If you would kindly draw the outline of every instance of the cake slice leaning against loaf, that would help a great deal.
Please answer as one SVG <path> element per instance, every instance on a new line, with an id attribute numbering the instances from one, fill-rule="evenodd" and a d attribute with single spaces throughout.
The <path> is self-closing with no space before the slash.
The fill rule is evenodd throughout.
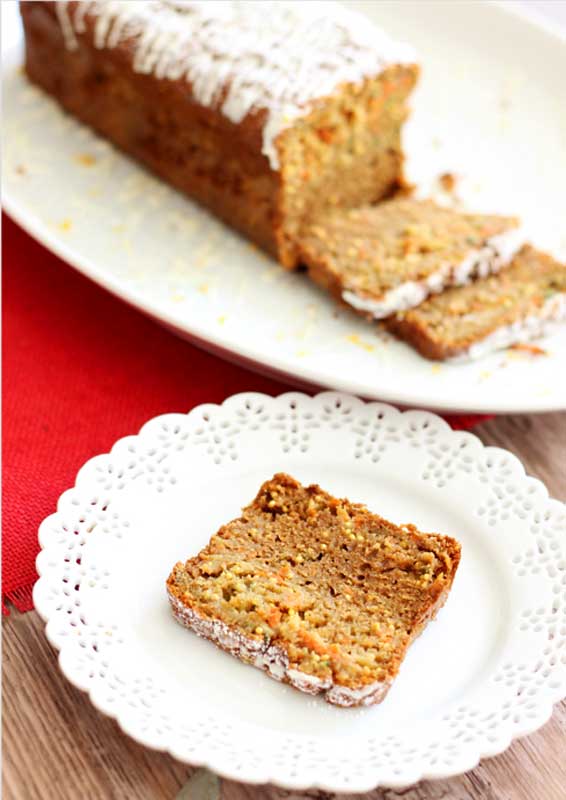
<path id="1" fill-rule="evenodd" d="M 278 474 L 262 485 L 254 501 L 244 509 L 241 516 L 221 528 L 198 555 L 174 566 L 166 585 L 174 616 L 179 622 L 238 658 L 309 694 L 322 694 L 328 702 L 342 706 L 368 705 L 382 701 L 398 672 L 409 645 L 447 599 L 460 559 L 460 544 L 448 536 L 421 533 L 412 525 L 397 526 L 368 511 L 364 506 L 333 497 L 316 485 L 303 486 L 287 474 Z"/>
<path id="2" fill-rule="evenodd" d="M 524 246 L 507 269 L 497 275 L 475 281 L 467 286 L 449 289 L 443 293 L 429 298 L 417 308 L 393 316 L 384 322 L 390 331 L 409 343 L 425 357 L 436 360 L 465 360 L 479 358 L 491 352 L 551 333 L 561 321 L 566 321 L 566 266 L 530 246 Z"/>
<path id="3" fill-rule="evenodd" d="M 307 229 L 300 242 L 300 255 L 313 280 L 329 290 L 339 300 L 369 318 L 382 319 L 398 311 L 417 306 L 428 296 L 454 285 L 463 285 L 477 275 L 485 276 L 508 265 L 525 239 L 516 218 L 491 215 L 466 214 L 438 206 L 431 201 L 400 197 L 376 205 L 347 210 L 337 210 L 321 215 Z"/>

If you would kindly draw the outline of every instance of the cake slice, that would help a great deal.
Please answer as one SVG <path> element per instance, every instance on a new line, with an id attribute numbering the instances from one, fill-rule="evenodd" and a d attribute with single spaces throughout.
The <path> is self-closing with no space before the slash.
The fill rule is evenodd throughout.
<path id="1" fill-rule="evenodd" d="M 395 315 L 386 321 L 387 328 L 412 345 L 425 357 L 436 360 L 455 359 L 461 360 L 479 358 L 492 351 L 527 341 L 551 332 L 559 321 L 566 321 L 566 266 L 530 246 L 524 246 L 507 269 L 499 274 L 475 281 L 468 286 L 450 289 L 439 295 L 430 298 L 417 308 Z"/>
<path id="2" fill-rule="evenodd" d="M 314 281 L 326 288 L 339 300 L 367 317 L 379 319 L 420 304 L 428 295 L 439 292 L 449 286 L 465 284 L 476 275 L 484 276 L 507 265 L 523 243 L 523 235 L 515 218 L 489 215 L 465 214 L 436 205 L 431 201 L 399 197 L 374 206 L 334 211 L 321 216 L 308 229 L 301 241 L 301 257 Z"/>
<path id="3" fill-rule="evenodd" d="M 410 644 L 446 600 L 460 560 L 460 545 L 451 537 L 421 533 L 412 525 L 397 526 L 346 499 L 336 499 L 316 485 L 305 487 L 286 474 L 278 474 L 262 485 L 255 500 L 243 510 L 242 516 L 222 527 L 198 555 L 174 566 L 166 584 L 174 616 L 181 623 L 238 658 L 309 694 L 322 694 L 328 702 L 342 706 L 371 705 L 384 699 Z"/>

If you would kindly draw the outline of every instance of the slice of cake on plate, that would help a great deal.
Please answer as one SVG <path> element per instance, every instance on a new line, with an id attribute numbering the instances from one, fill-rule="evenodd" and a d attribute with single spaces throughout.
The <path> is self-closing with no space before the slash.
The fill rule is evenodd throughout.
<path id="1" fill-rule="evenodd" d="M 524 237 L 516 218 L 492 215 L 466 214 L 438 206 L 431 201 L 400 198 L 384 202 L 376 206 L 329 212 L 310 225 L 301 242 L 301 256 L 313 280 L 329 290 L 339 300 L 369 318 L 382 319 L 398 311 L 417 306 L 428 296 L 449 286 L 465 284 L 477 275 L 486 275 L 507 265 L 523 243 Z"/>
<path id="2" fill-rule="evenodd" d="M 328 702 L 342 706 L 368 705 L 382 701 L 398 672 L 409 645 L 447 599 L 460 559 L 460 544 L 448 536 L 421 533 L 412 525 L 397 526 L 368 511 L 365 506 L 334 498 L 316 485 L 305 487 L 286 474 L 278 474 L 262 485 L 255 500 L 243 510 L 242 515 L 221 528 L 198 555 L 174 566 L 166 584 L 172 609 L 177 620 L 238 658 L 309 694 L 322 694 Z"/>
<path id="3" fill-rule="evenodd" d="M 21 2 L 26 46 L 25 70 L 30 79 L 56 98 L 62 106 L 177 188 L 191 196 L 291 268 L 298 263 L 297 238 L 308 218 L 327 207 L 346 207 L 375 202 L 395 191 L 403 181 L 400 131 L 407 115 L 407 99 L 417 79 L 418 69 L 412 49 L 389 39 L 370 19 L 338 3 L 304 2 L 199 2 L 167 0 L 106 2 Z"/>
<path id="4" fill-rule="evenodd" d="M 530 246 L 524 246 L 507 269 L 496 275 L 472 282 L 467 286 L 450 289 L 425 301 L 417 308 L 395 315 L 386 321 L 387 328 L 412 345 L 425 357 L 437 360 L 479 358 L 493 351 L 528 341 L 551 332 L 560 321 L 566 321 L 566 266 Z"/>

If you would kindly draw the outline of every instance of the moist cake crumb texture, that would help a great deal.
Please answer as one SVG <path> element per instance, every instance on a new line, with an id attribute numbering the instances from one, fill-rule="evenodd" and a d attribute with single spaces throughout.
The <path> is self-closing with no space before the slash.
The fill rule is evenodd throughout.
<path id="1" fill-rule="evenodd" d="M 467 286 L 449 289 L 439 295 L 431 297 L 417 308 L 395 315 L 386 321 L 387 328 L 414 347 L 424 356 L 433 359 L 478 358 L 492 351 L 530 340 L 551 331 L 554 324 L 566 320 L 566 266 L 527 244 L 519 252 L 509 267 L 499 274 L 475 281 Z"/>
<path id="2" fill-rule="evenodd" d="M 446 599 L 460 559 L 460 545 L 450 537 L 421 533 L 410 525 L 399 527 L 367 511 L 366 507 L 334 498 L 315 485 L 304 487 L 288 475 L 279 474 L 262 486 L 255 500 L 243 510 L 242 516 L 221 528 L 199 555 L 175 566 L 166 584 L 175 616 L 186 625 L 246 661 L 267 670 L 272 676 L 312 693 L 324 692 L 327 700 L 344 706 L 381 701 L 398 671 L 409 644 Z"/>
<path id="3" fill-rule="evenodd" d="M 492 215 L 466 214 L 436 205 L 432 201 L 409 198 L 396 198 L 373 206 L 336 210 L 323 214 L 311 223 L 301 241 L 301 256 L 313 280 L 329 290 L 338 300 L 346 303 L 364 315 L 381 319 L 395 312 L 418 305 L 430 294 L 439 292 L 448 286 L 465 284 L 475 276 L 485 276 L 506 266 L 524 241 L 516 218 Z"/>

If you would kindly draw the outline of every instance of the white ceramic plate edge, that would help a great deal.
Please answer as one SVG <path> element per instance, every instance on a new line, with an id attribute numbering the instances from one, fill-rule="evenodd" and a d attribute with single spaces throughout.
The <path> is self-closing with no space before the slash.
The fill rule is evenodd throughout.
<path id="1" fill-rule="evenodd" d="M 468 757 L 465 764 L 461 761 L 452 769 L 445 767 L 421 772 L 409 781 L 403 780 L 380 783 L 379 787 L 400 789 L 425 779 L 439 779 L 453 777 L 474 768 L 482 759 L 498 755 L 505 751 L 513 741 L 536 731 L 548 721 L 552 714 L 554 705 L 566 697 L 566 686 L 557 684 L 548 690 L 545 701 L 539 700 L 536 716 L 521 721 L 520 727 L 515 727 L 511 736 L 506 740 L 499 739 L 492 747 L 482 747 L 472 758 Z M 50 636 L 48 627 L 49 613 L 43 605 L 42 585 L 41 550 L 37 566 L 39 578 L 34 587 L 33 597 L 36 610 L 46 624 L 46 635 L 51 644 L 59 653 L 58 663 L 65 677 L 77 688 L 88 693 L 93 705 L 105 715 L 115 719 L 123 731 L 140 743 L 153 749 L 169 753 L 181 761 L 173 748 L 160 747 L 136 734 L 120 720 L 119 708 L 114 714 L 108 707 L 99 704 L 87 686 L 78 681 L 72 669 L 68 669 L 61 648 L 61 642 L 55 637 Z M 359 792 L 369 791 L 377 787 L 373 784 L 365 786 L 358 784 L 351 789 L 337 788 L 323 782 L 306 786 L 299 781 L 283 781 L 280 776 L 262 776 L 256 780 L 250 778 L 247 782 L 260 784 L 268 781 L 290 790 L 317 788 L 324 791 Z M 465 433 L 466 437 L 475 442 L 486 454 L 510 456 L 515 465 L 520 467 L 521 477 L 537 485 L 543 499 L 549 499 L 547 490 L 538 479 L 530 478 L 517 458 L 504 449 L 486 446 L 473 434 Z M 221 404 L 206 404 L 207 408 L 221 409 L 226 402 L 233 403 L 238 399 L 269 400 L 306 397 L 296 392 L 290 392 L 275 398 L 259 393 L 242 393 L 229 398 Z M 227 779 L 242 779 L 223 769 L 223 765 L 211 754 L 208 758 L 191 760 L 191 765 L 206 767 Z M 58 504 L 58 511 L 41 522 L 38 533 L 40 545 L 45 546 L 42 534 L 58 518 L 63 499 L 74 490 L 69 489 L 60 496 Z M 427 417 L 436 425 L 447 427 L 443 419 L 430 412 L 417 412 L 420 417 Z M 82 472 L 88 469 L 91 462 L 100 460 L 100 456 L 95 456 L 84 464 L 77 475 L 76 488 Z M 138 438 L 129 436 L 117 441 L 110 452 L 102 455 L 108 457 L 128 439 Z M 325 394 L 360 403 L 356 399 L 334 392 Z M 393 407 L 385 404 L 373 403 L 387 411 L 399 414 Z M 147 425 L 155 423 L 159 416 L 142 426 L 138 435 L 142 435 Z M 188 414 L 197 414 L 201 406 L 195 406 Z"/>

